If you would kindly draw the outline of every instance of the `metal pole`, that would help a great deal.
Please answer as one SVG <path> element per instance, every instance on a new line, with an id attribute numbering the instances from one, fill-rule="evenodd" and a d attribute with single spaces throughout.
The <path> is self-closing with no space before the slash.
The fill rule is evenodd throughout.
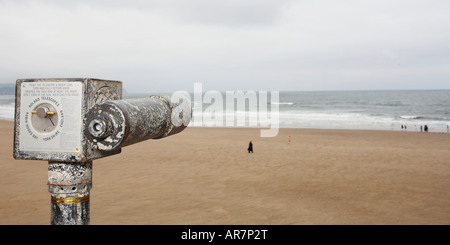
<path id="1" fill-rule="evenodd" d="M 88 225 L 90 221 L 90 203 L 89 198 L 90 190 L 92 187 L 92 161 L 84 162 L 67 163 L 61 162 L 56 162 L 48 161 L 48 188 L 51 195 L 51 225 Z"/>

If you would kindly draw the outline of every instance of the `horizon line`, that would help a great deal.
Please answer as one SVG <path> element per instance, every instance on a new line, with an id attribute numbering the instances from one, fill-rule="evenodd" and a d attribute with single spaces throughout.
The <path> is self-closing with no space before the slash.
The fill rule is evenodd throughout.
<path id="1" fill-rule="evenodd" d="M 450 90 L 450 88 L 445 88 L 443 89 L 358 89 L 350 90 L 352 89 L 344 90 L 251 90 L 253 89 L 247 90 L 207 90 L 210 91 L 217 91 L 221 93 L 229 91 L 256 91 L 254 92 L 261 91 L 268 91 L 289 92 L 368 92 L 399 91 L 445 91 Z M 130 92 L 125 90 L 127 89 L 123 89 L 124 94 L 145 94 L 150 92 Z M 183 91 L 181 90 L 175 90 L 171 92 L 152 92 L 155 93 L 170 94 L 176 91 Z M 189 93 L 194 93 L 194 91 L 185 91 Z"/>

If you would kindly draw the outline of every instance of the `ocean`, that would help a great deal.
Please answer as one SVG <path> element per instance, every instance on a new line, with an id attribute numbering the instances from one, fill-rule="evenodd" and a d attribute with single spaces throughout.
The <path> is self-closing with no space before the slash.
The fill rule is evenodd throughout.
<path id="1" fill-rule="evenodd" d="M 334 129 L 358 129 L 381 130 L 402 130 L 402 125 L 406 126 L 406 131 L 420 131 L 420 126 L 427 125 L 430 132 L 447 132 L 447 127 L 450 123 L 450 90 L 428 90 L 426 91 L 344 91 L 322 92 L 288 92 L 280 93 L 280 126 L 290 128 L 311 128 Z"/>
<path id="2" fill-rule="evenodd" d="M 447 125 L 450 125 L 450 90 L 407 90 L 403 91 L 319 91 L 289 92 L 279 92 L 279 99 L 277 103 L 279 108 L 279 128 L 306 128 L 329 129 L 356 129 L 379 130 L 405 130 L 402 125 L 406 126 L 406 131 L 420 131 L 420 126 L 427 125 L 430 132 L 447 132 Z M 14 95 L 0 95 L 0 119 L 9 120 L 14 120 Z M 124 99 L 142 97 L 145 95 L 131 94 L 125 94 Z M 212 104 L 203 102 L 202 109 L 207 110 Z M 194 110 L 194 117 L 198 116 L 199 111 Z M 267 101 L 270 112 L 270 97 Z M 190 98 L 194 100 L 192 93 Z M 199 105 L 193 104 L 194 108 Z M 226 94 L 222 93 L 224 99 Z"/>

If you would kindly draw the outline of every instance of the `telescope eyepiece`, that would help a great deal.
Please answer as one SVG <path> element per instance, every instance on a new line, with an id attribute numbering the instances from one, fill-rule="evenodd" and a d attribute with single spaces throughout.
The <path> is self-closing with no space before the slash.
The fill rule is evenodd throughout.
<path id="1" fill-rule="evenodd" d="M 112 131 L 112 123 L 106 118 L 94 118 L 89 122 L 88 129 L 89 133 L 96 139 L 103 139 L 111 135 Z"/>

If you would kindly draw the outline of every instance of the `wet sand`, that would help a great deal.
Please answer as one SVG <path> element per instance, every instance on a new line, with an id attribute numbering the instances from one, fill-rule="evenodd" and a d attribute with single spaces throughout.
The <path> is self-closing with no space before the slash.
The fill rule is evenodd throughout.
<path id="1" fill-rule="evenodd" d="M 91 192 L 91 224 L 145 224 L 176 225 L 217 224 L 230 225 L 325 224 L 450 224 L 450 134 L 390 131 L 280 129 L 279 136 L 272 138 L 260 138 L 260 129 L 188 128 L 180 134 L 163 139 L 143 142 L 123 148 L 121 154 L 97 160 L 93 164 L 93 188 Z M 47 189 L 47 162 L 14 160 L 12 156 L 13 122 L 0 120 L 0 174 L 0 224 L 50 224 L 50 195 Z M 250 139 L 254 142 L 254 154 L 248 154 L 247 149 Z"/>

